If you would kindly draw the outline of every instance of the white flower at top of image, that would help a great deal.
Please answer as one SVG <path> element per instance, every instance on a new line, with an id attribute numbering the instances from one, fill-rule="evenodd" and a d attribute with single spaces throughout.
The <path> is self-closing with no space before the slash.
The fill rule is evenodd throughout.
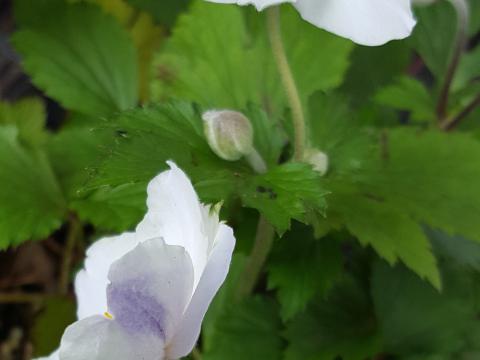
<path id="1" fill-rule="evenodd" d="M 232 229 L 219 221 L 217 210 L 201 204 L 189 179 L 176 165 L 170 162 L 171 169 L 155 177 L 148 185 L 147 213 L 135 231 L 99 240 L 88 249 L 84 268 L 76 276 L 75 285 L 78 307 L 78 321 L 68 327 L 62 337 L 60 350 L 46 360 L 151 360 L 176 359 L 188 355 L 192 350 L 199 336 L 202 321 L 210 303 L 227 275 L 235 242 Z"/>
<path id="2" fill-rule="evenodd" d="M 316 26 L 343 37 L 348 38 L 359 44 L 371 46 L 381 45 L 389 41 L 409 37 L 416 23 L 411 8 L 411 0 L 206 0 L 211 2 L 222 3 L 235 3 L 239 5 L 255 5 L 259 12 L 267 7 L 284 3 L 291 3 L 299 12 L 304 19 Z"/>

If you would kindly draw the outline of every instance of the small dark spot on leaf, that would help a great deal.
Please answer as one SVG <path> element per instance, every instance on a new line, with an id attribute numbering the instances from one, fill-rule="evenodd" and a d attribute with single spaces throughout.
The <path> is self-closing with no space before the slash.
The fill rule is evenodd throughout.
<path id="1" fill-rule="evenodd" d="M 124 130 L 117 130 L 115 131 L 116 135 L 116 136 L 126 138 L 128 137 L 128 132 Z"/>
<path id="2" fill-rule="evenodd" d="M 256 191 L 260 193 L 264 193 L 268 191 L 267 190 L 266 188 L 262 186 L 258 186 L 256 190 Z"/>

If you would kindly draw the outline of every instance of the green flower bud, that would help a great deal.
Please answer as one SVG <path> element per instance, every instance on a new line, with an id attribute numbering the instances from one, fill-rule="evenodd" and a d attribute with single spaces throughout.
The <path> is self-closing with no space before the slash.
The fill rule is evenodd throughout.
<path id="1" fill-rule="evenodd" d="M 221 158 L 225 160 L 232 161 L 238 160 L 242 157 L 251 154 L 253 150 L 253 129 L 249 119 L 239 112 L 227 110 L 212 110 L 205 112 L 202 116 L 204 123 L 204 131 L 208 142 L 212 150 Z"/>
<path id="2" fill-rule="evenodd" d="M 312 148 L 305 150 L 304 161 L 312 165 L 315 171 L 319 172 L 322 176 L 326 174 L 328 170 L 329 166 L 329 159 L 327 154 L 319 150 Z"/>

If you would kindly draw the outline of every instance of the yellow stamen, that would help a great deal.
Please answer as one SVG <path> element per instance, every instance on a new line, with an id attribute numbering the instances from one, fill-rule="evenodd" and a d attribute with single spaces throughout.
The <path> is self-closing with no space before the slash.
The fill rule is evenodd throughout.
<path id="1" fill-rule="evenodd" d="M 104 315 L 107 319 L 112 320 L 113 320 L 113 316 L 108 312 L 104 312 Z"/>

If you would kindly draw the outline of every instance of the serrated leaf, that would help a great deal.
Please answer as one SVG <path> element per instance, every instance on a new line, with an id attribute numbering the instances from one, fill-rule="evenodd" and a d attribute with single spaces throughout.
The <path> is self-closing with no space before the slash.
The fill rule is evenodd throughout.
<path id="1" fill-rule="evenodd" d="M 142 102 L 149 100 L 149 84 L 151 76 L 151 67 L 154 53 L 158 48 L 164 36 L 164 30 L 155 24 L 152 17 L 148 13 L 139 11 L 135 8 L 128 5 L 129 1 L 123 0 L 86 0 L 95 3 L 99 5 L 108 13 L 113 15 L 123 26 L 130 34 L 137 50 L 139 86 L 139 96 Z"/>
<path id="2" fill-rule="evenodd" d="M 69 208 L 77 212 L 81 219 L 92 224 L 101 229 L 113 231 L 124 231 L 133 227 L 141 218 L 145 211 L 146 184 L 126 184 L 112 188 L 107 186 L 88 192 L 80 191 L 92 176 L 88 170 L 100 157 L 109 138 L 100 132 L 95 132 L 90 128 L 72 127 L 50 137 L 48 144 L 48 152 L 55 172 L 69 203 Z"/>
<path id="3" fill-rule="evenodd" d="M 0 131 L 0 189 L 0 248 L 4 249 L 11 245 L 17 245 L 27 240 L 42 239 L 60 226 L 66 210 L 64 200 L 59 187 L 44 153 L 39 150 L 23 147 L 19 142 L 17 128 L 10 126 L 1 126 Z"/>
<path id="4" fill-rule="evenodd" d="M 440 354 L 449 354 L 461 349 L 465 343 L 470 332 L 478 326 L 476 319 L 476 301 L 478 294 L 476 283 L 478 279 L 470 273 L 454 267 L 444 266 L 442 270 L 444 290 L 440 293 L 423 282 L 401 267 L 392 268 L 379 261 L 374 267 L 372 278 L 372 294 L 378 319 L 381 327 L 385 344 L 385 350 L 397 355 Z"/>
<path id="5" fill-rule="evenodd" d="M 126 184 L 112 188 L 101 188 L 89 194 L 72 201 L 70 207 L 77 212 L 81 219 L 94 225 L 98 228 L 115 231 L 125 231 L 133 228 L 142 218 L 146 212 L 145 200 L 147 184 Z"/>
<path id="6" fill-rule="evenodd" d="M 375 96 L 375 101 L 380 104 L 391 107 L 396 109 L 410 112 L 411 119 L 416 122 L 433 122 L 436 118 L 434 100 L 425 87 L 420 81 L 413 78 L 404 76 L 400 78 L 394 83 L 380 90 Z"/>
<path id="7" fill-rule="evenodd" d="M 291 231 L 278 240 L 270 257 L 268 268 L 268 288 L 277 290 L 277 294 L 281 307 L 281 313 L 283 320 L 288 320 L 299 312 L 305 309 L 306 305 L 316 296 L 322 298 L 326 296 L 341 274 L 343 265 L 340 244 L 336 241 L 326 237 L 321 239 L 314 239 L 313 228 L 296 224 Z"/>
<path id="8" fill-rule="evenodd" d="M 437 288 L 441 288 L 441 282 L 435 258 L 431 250 L 431 246 L 420 225 L 411 218 L 405 210 L 394 205 L 381 198 L 375 198 L 375 194 L 348 193 L 346 189 L 333 187 L 330 204 L 332 215 L 340 217 L 343 223 L 350 232 L 355 235 L 364 246 L 371 245 L 375 251 L 392 265 L 399 259 L 420 276 L 428 280 Z"/>
<path id="9" fill-rule="evenodd" d="M 250 34 L 244 16 L 244 9 L 232 6 L 221 6 L 197 0 L 191 7 L 189 12 L 180 18 L 172 36 L 156 62 L 157 79 L 152 84 L 157 99 L 174 96 L 198 102 L 208 108 L 225 108 L 242 109 L 250 102 L 263 105 L 266 112 L 281 115 L 285 107 L 285 96 L 271 51 L 264 24 L 258 26 L 259 32 Z M 348 56 L 352 48 L 352 43 L 334 36 L 307 23 L 300 18 L 297 12 L 289 7 L 282 7 L 282 23 L 284 40 L 288 57 L 302 98 L 305 102 L 312 91 L 330 89 L 339 85 L 348 65 Z M 263 15 L 257 14 L 256 21 L 264 21 Z"/>
<path id="10" fill-rule="evenodd" d="M 233 199 L 241 199 L 244 206 L 258 209 L 281 234 L 289 228 L 291 219 L 306 221 L 308 213 L 322 213 L 325 207 L 325 192 L 321 187 L 319 174 L 312 169 L 310 165 L 297 163 L 272 167 L 266 174 L 255 175 L 245 160 L 229 162 L 220 159 L 210 149 L 204 137 L 201 116 L 192 106 L 177 102 L 128 111 L 106 123 L 104 131 L 107 131 L 112 143 L 106 158 L 98 168 L 86 189 L 96 189 L 103 186 L 115 187 L 119 185 L 137 183 L 144 184 L 161 171 L 166 169 L 166 161 L 172 159 L 190 176 L 198 193 L 203 201 L 210 203 Z M 252 116 L 252 121 L 266 119 L 262 113 L 260 117 Z M 275 148 L 273 154 L 277 154 L 279 150 Z"/>
<path id="11" fill-rule="evenodd" d="M 264 174 L 259 175 L 246 180 L 240 194 L 244 205 L 258 209 L 277 230 L 281 234 L 290 228 L 290 223 L 291 219 L 295 219 L 299 221 L 306 222 L 306 216 L 309 211 L 321 213 L 325 210 L 326 206 L 325 195 L 328 193 L 320 186 L 321 176 L 310 165 L 299 163 L 290 163 L 275 167 Z"/>
<path id="12" fill-rule="evenodd" d="M 273 166 L 277 164 L 283 149 L 288 140 L 285 132 L 282 128 L 280 123 L 274 120 L 258 107 L 250 104 L 245 114 L 250 119 L 254 132 L 254 146 L 268 166 Z"/>
<path id="13" fill-rule="evenodd" d="M 374 140 L 370 134 L 360 127 L 360 123 L 355 113 L 352 112 L 348 98 L 335 92 L 331 93 L 316 92 L 311 97 L 309 103 L 309 109 L 311 121 L 309 125 L 310 138 L 313 146 L 326 153 L 329 158 L 329 173 L 336 177 L 353 177 L 351 176 L 363 170 L 370 161 L 376 149 Z"/>
<path id="14" fill-rule="evenodd" d="M 381 348 L 381 339 L 368 295 L 353 278 L 347 277 L 341 284 L 337 285 L 330 297 L 309 307 L 306 312 L 298 316 L 289 324 L 285 335 L 289 343 L 286 353 L 285 360 L 291 360 L 303 359 L 308 360 L 330 360 L 340 358 L 344 360 L 361 360 L 369 358 L 379 352 Z"/>
<path id="15" fill-rule="evenodd" d="M 374 186 L 369 189 L 386 196 L 400 209 L 407 210 L 415 220 L 443 230 L 451 234 L 459 234 L 480 242 L 480 224 L 477 219 L 480 212 L 480 193 L 476 179 L 480 177 L 480 167 L 477 160 L 480 156 L 480 143 L 470 135 L 463 133 L 447 134 L 436 131 L 417 132 L 410 129 L 398 129 L 389 132 L 385 140 L 387 149 L 385 154 L 386 158 L 381 165 L 384 169 L 378 176 Z"/>
<path id="16" fill-rule="evenodd" d="M 216 323 L 216 330 L 213 343 L 210 350 L 202 355 L 202 358 L 206 360 L 222 360 L 227 358 L 233 360 L 243 360 L 247 358 L 256 358 L 268 360 L 277 360 L 281 358 L 283 342 L 280 336 L 281 325 L 276 304 L 266 298 L 255 297 L 247 300 L 243 303 L 236 305 L 231 304 L 228 310 Z"/>
<path id="17" fill-rule="evenodd" d="M 480 143 L 473 137 L 465 133 L 447 134 L 436 131 L 421 131 L 405 128 L 393 129 L 370 133 L 355 125 L 355 116 L 334 96 L 316 95 L 312 100 L 312 111 L 320 121 L 311 123 L 313 144 L 325 150 L 330 157 L 330 168 L 323 185 L 330 191 L 327 221 L 333 227 L 345 226 L 364 244 L 371 244 L 379 254 L 392 263 L 399 258 L 421 276 L 428 279 L 438 288 L 440 281 L 429 242 L 422 230 L 421 224 L 426 224 L 452 234 L 462 235 L 476 241 L 480 232 L 477 216 L 480 212 L 480 194 L 475 180 L 480 177 L 480 168 L 476 159 L 480 156 Z"/>
<path id="18" fill-rule="evenodd" d="M 189 104 L 176 102 L 172 103 L 154 105 L 121 113 L 107 122 L 98 134 L 103 137 L 106 132 L 109 140 L 105 159 L 97 170 L 94 179 L 90 182 L 89 187 L 125 185 L 125 183 L 146 182 L 163 170 L 167 168 L 166 161 L 172 159 L 191 176 L 194 182 L 202 182 L 202 188 L 209 192 L 208 187 L 212 187 L 211 192 L 227 196 L 232 191 L 232 187 L 218 187 L 218 183 L 226 176 L 232 176 L 233 170 L 242 173 L 249 170 L 244 162 L 229 162 L 221 160 L 212 152 L 204 138 L 201 118 L 198 112 Z"/>
<path id="19" fill-rule="evenodd" d="M 137 104 L 138 82 L 136 54 L 132 41 L 116 20 L 105 14 L 95 6 L 83 4 L 71 5 L 57 4 L 48 15 L 31 23 L 13 36 L 14 45 L 23 57 L 23 65 L 35 84 L 68 109 L 98 116 L 129 108 Z M 53 16 L 57 21 L 51 21 Z"/>

